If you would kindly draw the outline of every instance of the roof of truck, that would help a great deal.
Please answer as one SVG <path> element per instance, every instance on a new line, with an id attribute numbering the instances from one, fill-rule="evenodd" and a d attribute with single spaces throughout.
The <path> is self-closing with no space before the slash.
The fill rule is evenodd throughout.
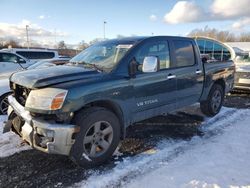
<path id="1" fill-rule="evenodd" d="M 109 41 L 110 42 L 115 41 L 113 42 L 128 43 L 133 43 L 141 41 L 145 39 L 152 38 L 158 38 L 162 37 L 173 38 L 180 38 L 185 39 L 189 38 L 187 39 L 193 39 L 188 37 L 174 36 L 134 36 L 132 37 L 127 37 L 121 38 L 111 39 L 102 41 L 100 42 L 105 42 Z"/>

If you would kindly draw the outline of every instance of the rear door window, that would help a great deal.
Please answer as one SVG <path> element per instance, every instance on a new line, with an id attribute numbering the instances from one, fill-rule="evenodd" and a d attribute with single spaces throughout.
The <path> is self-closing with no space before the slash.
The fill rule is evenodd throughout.
<path id="1" fill-rule="evenodd" d="M 174 48 L 174 53 L 176 58 L 176 62 L 175 67 L 180 67 L 191 66 L 195 64 L 195 60 L 194 49 L 191 41 L 178 40 L 174 40 L 173 42 Z"/>

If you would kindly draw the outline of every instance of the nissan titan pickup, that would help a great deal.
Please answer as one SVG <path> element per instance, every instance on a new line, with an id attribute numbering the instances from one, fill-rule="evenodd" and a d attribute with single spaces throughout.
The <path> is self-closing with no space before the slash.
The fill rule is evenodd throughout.
<path id="1" fill-rule="evenodd" d="M 12 130 L 35 149 L 51 154 L 59 154 L 68 156 L 76 163 L 82 166 L 96 166 L 106 161 L 111 157 L 118 145 L 120 140 L 126 136 L 126 128 L 136 122 L 156 116 L 175 111 L 180 108 L 200 102 L 201 111 L 208 116 L 213 116 L 220 112 L 225 94 L 230 91 L 233 86 L 235 67 L 232 60 L 209 62 L 201 58 L 196 42 L 193 38 L 162 36 L 154 36 L 152 37 L 134 37 L 110 40 L 105 41 L 92 45 L 77 55 L 65 65 L 14 73 L 10 78 L 10 87 L 13 93 L 8 99 L 10 106 L 8 110 L 8 120 L 5 124 L 4 131 Z"/>

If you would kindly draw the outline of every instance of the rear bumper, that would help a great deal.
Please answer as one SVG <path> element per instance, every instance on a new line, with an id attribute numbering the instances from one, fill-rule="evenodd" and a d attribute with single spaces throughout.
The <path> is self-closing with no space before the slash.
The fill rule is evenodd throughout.
<path id="1" fill-rule="evenodd" d="M 13 96 L 9 96 L 8 100 L 10 105 L 8 112 L 8 116 L 13 112 L 19 116 L 24 122 L 20 129 L 18 133 L 21 135 L 22 139 L 28 142 L 32 147 L 44 152 L 49 153 L 56 154 L 69 155 L 71 148 L 75 141 L 74 138 L 74 134 L 79 130 L 76 125 L 66 124 L 57 124 L 53 122 L 49 122 L 44 120 L 40 118 L 35 118 L 31 116 L 29 112 L 25 110 L 23 106 L 19 104 Z"/>

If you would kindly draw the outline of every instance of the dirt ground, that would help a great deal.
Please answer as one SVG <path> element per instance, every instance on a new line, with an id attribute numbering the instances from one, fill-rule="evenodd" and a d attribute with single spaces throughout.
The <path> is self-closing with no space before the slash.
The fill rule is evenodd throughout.
<path id="1" fill-rule="evenodd" d="M 164 116 L 160 116 L 140 122 L 135 125 L 128 128 L 127 131 L 127 138 L 121 143 L 119 151 L 123 155 L 119 156 L 115 156 L 105 164 L 95 169 L 85 169 L 77 166 L 70 161 L 67 157 L 55 155 L 50 155 L 34 150 L 29 150 L 21 152 L 5 158 L 0 158 L 0 187 L 49 187 L 63 187 L 70 186 L 85 179 L 97 170 L 101 170 L 105 171 L 114 167 L 117 161 L 121 160 L 125 157 L 132 156 L 154 147 L 162 138 L 179 139 L 189 139 L 195 136 L 202 136 L 203 133 L 200 131 L 199 126 L 203 120 L 203 116 L 196 113 L 179 112 L 177 113 Z M 250 108 L 250 94 L 234 92 L 233 94 L 227 95 L 224 102 L 224 106 L 238 108 Z"/>

